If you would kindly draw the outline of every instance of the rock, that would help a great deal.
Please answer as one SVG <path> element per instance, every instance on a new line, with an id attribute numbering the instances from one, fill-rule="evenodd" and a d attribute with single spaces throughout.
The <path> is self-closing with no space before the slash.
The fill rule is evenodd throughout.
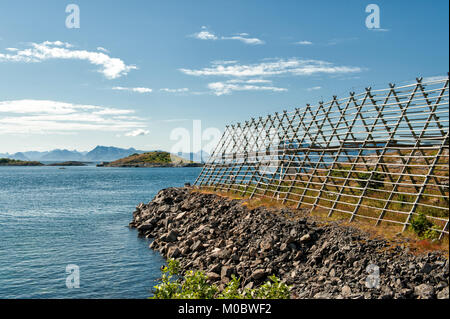
<path id="1" fill-rule="evenodd" d="M 300 260 L 303 255 L 304 254 L 300 251 L 299 251 L 295 254 L 294 259 L 296 261 Z"/>
<path id="2" fill-rule="evenodd" d="M 341 292 L 342 296 L 347 297 L 351 295 L 352 293 L 352 292 L 351 288 L 347 285 L 346 285 L 342 287 Z"/>
<path id="3" fill-rule="evenodd" d="M 180 262 L 181 273 L 190 270 L 203 270 L 210 281 L 223 288 L 234 273 L 242 278 L 243 286 L 255 288 L 266 282 L 268 275 L 273 274 L 292 287 L 291 294 L 297 298 L 347 299 L 430 298 L 448 298 L 449 262 L 436 251 L 416 256 L 408 251 L 408 242 L 400 236 L 394 239 L 399 245 L 393 245 L 380 237 L 374 238 L 353 227 L 341 227 L 340 222 L 318 223 L 311 217 L 305 217 L 310 211 L 303 211 L 300 221 L 297 213 L 285 207 L 281 212 L 276 208 L 259 207 L 251 209 L 242 205 L 242 200 L 231 200 L 211 194 L 203 194 L 183 188 L 169 188 L 159 192 L 152 202 L 138 206 L 132 215 L 130 226 L 138 229 L 139 235 L 154 239 L 150 246 L 167 258 L 177 258 Z M 368 282 L 378 288 L 370 288 L 366 286 Z"/>
<path id="4" fill-rule="evenodd" d="M 154 224 L 150 222 L 146 222 L 142 224 L 137 227 L 137 230 L 140 232 L 144 232 L 153 230 L 154 226 Z"/>
<path id="5" fill-rule="evenodd" d="M 221 256 L 222 249 L 221 251 L 221 249 L 216 247 L 216 248 L 213 249 L 211 253 L 211 257 L 215 257 L 217 258 Z"/>
<path id="6" fill-rule="evenodd" d="M 181 220 L 183 219 L 187 212 L 182 212 L 178 214 L 175 218 L 176 221 Z"/>
<path id="7" fill-rule="evenodd" d="M 167 254 L 167 256 L 170 258 L 175 258 L 179 257 L 181 253 L 178 247 L 172 246 L 168 249 Z"/>
<path id="8" fill-rule="evenodd" d="M 336 273 L 334 268 L 330 270 L 329 275 L 331 277 L 335 277 Z"/>
<path id="9" fill-rule="evenodd" d="M 311 240 L 311 236 L 308 234 L 305 235 L 300 238 L 300 242 L 309 242 Z"/>
<path id="10" fill-rule="evenodd" d="M 213 282 L 217 281 L 221 279 L 221 276 L 214 272 L 209 272 L 205 274 L 208 279 L 209 280 Z"/>
<path id="11" fill-rule="evenodd" d="M 430 299 L 434 297 L 435 292 L 433 287 L 427 284 L 422 284 L 420 285 L 415 287 L 414 290 L 414 294 L 420 298 L 421 299 Z"/>
<path id="12" fill-rule="evenodd" d="M 320 293 L 316 293 L 313 298 L 316 299 L 331 299 L 332 297 L 330 293 L 324 292 L 318 292 Z"/>
<path id="13" fill-rule="evenodd" d="M 178 233 L 176 231 L 172 230 L 165 236 L 164 240 L 165 239 L 164 241 L 169 242 L 175 242 L 177 241 L 177 237 Z"/>
<path id="14" fill-rule="evenodd" d="M 438 292 L 437 297 L 439 299 L 449 299 L 449 288 L 448 286 L 442 289 L 442 290 Z"/>
<path id="15" fill-rule="evenodd" d="M 259 280 L 265 277 L 266 275 L 266 271 L 262 269 L 257 269 L 259 270 L 256 270 L 252 273 L 251 278 L 255 280 Z"/>
<path id="16" fill-rule="evenodd" d="M 203 249 L 204 248 L 201 241 L 199 240 L 197 241 L 190 247 L 193 252 L 199 251 Z"/>
<path id="17" fill-rule="evenodd" d="M 394 296 L 393 292 L 390 288 L 385 286 L 384 288 L 383 286 L 382 292 L 380 296 L 380 299 L 390 299 Z"/>
<path id="18" fill-rule="evenodd" d="M 163 205 L 159 207 L 158 206 L 157 212 L 158 214 L 165 213 L 165 212 L 170 210 L 170 207 L 167 205 Z"/>
<path id="19" fill-rule="evenodd" d="M 181 249 L 181 253 L 183 256 L 187 256 L 190 252 L 190 247 L 188 246 L 186 247 L 185 247 Z"/>
<path id="20" fill-rule="evenodd" d="M 235 273 L 235 269 L 233 267 L 227 266 L 223 266 L 221 269 L 221 276 L 222 280 L 225 278 L 231 278 L 231 275 Z"/>
<path id="21" fill-rule="evenodd" d="M 421 271 L 422 273 L 429 274 L 432 270 L 433 267 L 428 263 L 426 263 L 422 266 Z"/>
<path id="22" fill-rule="evenodd" d="M 289 245 L 294 243 L 296 242 L 296 238 L 295 237 L 290 235 L 290 237 L 289 235 L 286 241 L 286 245 L 287 244 Z"/>
<path id="23" fill-rule="evenodd" d="M 220 273 L 222 268 L 223 267 L 219 264 L 214 264 L 209 268 L 209 272 Z"/>

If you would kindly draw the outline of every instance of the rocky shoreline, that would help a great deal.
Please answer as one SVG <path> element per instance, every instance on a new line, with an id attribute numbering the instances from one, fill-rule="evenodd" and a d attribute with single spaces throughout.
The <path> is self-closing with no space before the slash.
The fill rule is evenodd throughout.
<path id="1" fill-rule="evenodd" d="M 140 204 L 134 213 L 130 227 L 137 228 L 140 235 L 155 239 L 149 247 L 159 252 L 166 258 L 178 258 L 182 271 L 193 270 L 203 270 L 210 280 L 221 287 L 230 280 L 232 274 L 240 276 L 244 287 L 254 288 L 266 281 L 269 275 L 276 275 L 292 287 L 292 298 L 318 298 L 389 299 L 394 298 L 449 299 L 449 263 L 446 258 L 435 252 L 416 257 L 401 246 L 391 245 L 383 239 L 372 239 L 366 234 L 354 228 L 342 226 L 337 222 L 321 223 L 299 212 L 286 209 L 276 210 L 261 207 L 249 210 L 240 200 L 231 200 L 216 195 L 193 192 L 188 188 L 170 188 L 161 191 L 149 204 Z"/>

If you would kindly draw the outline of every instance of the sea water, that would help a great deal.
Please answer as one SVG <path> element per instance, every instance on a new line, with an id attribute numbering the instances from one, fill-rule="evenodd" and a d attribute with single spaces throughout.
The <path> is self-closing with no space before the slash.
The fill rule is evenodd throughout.
<path id="1" fill-rule="evenodd" d="M 63 169 L 56 167 L 0 167 L 0 298 L 146 298 L 152 295 L 151 290 L 161 275 L 160 268 L 164 263 L 162 257 L 148 248 L 150 240 L 138 237 L 137 231 L 128 228 L 135 206 L 141 202 L 149 202 L 160 189 L 176 186 L 183 186 L 185 182 L 193 183 L 202 168 L 98 168 L 92 165 L 81 167 L 67 167 Z M 78 275 L 79 289 L 75 284 L 74 275 Z"/>

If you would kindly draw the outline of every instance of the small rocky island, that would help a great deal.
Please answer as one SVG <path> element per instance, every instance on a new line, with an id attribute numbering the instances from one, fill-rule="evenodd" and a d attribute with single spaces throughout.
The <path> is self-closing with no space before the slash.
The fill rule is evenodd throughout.
<path id="1" fill-rule="evenodd" d="M 86 166 L 87 164 L 83 162 L 75 161 L 65 161 L 67 162 L 55 163 L 49 164 L 46 166 Z"/>
<path id="2" fill-rule="evenodd" d="M 213 194 L 201 193 L 186 187 L 161 190 L 150 203 L 138 205 L 129 226 L 137 229 L 140 235 L 154 239 L 150 246 L 167 258 L 179 259 L 182 272 L 189 270 L 200 270 L 205 272 L 210 281 L 223 288 L 233 274 L 242 278 L 242 286 L 249 288 L 258 287 L 272 274 L 292 286 L 291 294 L 292 298 L 361 299 L 390 299 L 394 298 L 449 299 L 449 260 L 439 252 L 413 254 L 400 239 L 398 244 L 381 238 L 374 238 L 364 231 L 333 221 L 327 222 L 316 220 L 305 211 L 264 207 L 248 208 L 245 200 L 230 199 Z"/>
<path id="3" fill-rule="evenodd" d="M 204 165 L 199 163 L 193 162 L 172 154 L 168 152 L 157 151 L 139 154 L 135 153 L 130 156 L 111 162 L 104 162 L 96 166 L 100 167 L 198 167 Z"/>
<path id="4" fill-rule="evenodd" d="M 0 166 L 43 166 L 45 165 L 41 163 L 36 161 L 25 161 L 17 160 L 6 158 L 0 158 Z"/>

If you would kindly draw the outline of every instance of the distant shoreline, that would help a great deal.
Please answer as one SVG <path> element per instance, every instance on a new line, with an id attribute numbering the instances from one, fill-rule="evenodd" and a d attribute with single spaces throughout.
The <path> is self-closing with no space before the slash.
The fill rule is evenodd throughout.
<path id="1" fill-rule="evenodd" d="M 175 155 L 171 154 L 167 152 L 159 151 L 140 154 L 136 153 L 124 158 L 111 162 L 103 162 L 97 165 L 97 167 L 134 167 L 138 168 L 153 167 L 201 167 L 205 164 L 189 161 Z"/>
<path id="2" fill-rule="evenodd" d="M 45 165 L 41 163 L 36 161 L 24 161 L 16 160 L 5 158 L 0 158 L 0 166 L 43 166 Z"/>
<path id="3" fill-rule="evenodd" d="M 109 164 L 111 163 L 105 164 L 101 163 L 96 165 L 97 167 L 114 168 L 174 168 L 195 167 L 202 167 L 205 165 L 202 163 L 191 163 L 173 164 L 167 163 L 169 164 L 154 164 L 146 163 L 124 164 Z"/>
<path id="4" fill-rule="evenodd" d="M 29 166 L 72 167 L 81 166 L 96 165 L 96 167 L 113 167 L 136 168 L 151 168 L 156 167 L 164 168 L 197 167 L 202 167 L 206 164 L 189 161 L 169 153 L 157 151 L 155 152 L 151 152 L 140 154 L 135 154 L 110 162 L 104 161 L 96 164 L 96 162 L 80 161 L 68 161 L 44 163 L 37 161 L 28 161 L 5 158 L 0 158 L 0 166 L 10 166 L 14 167 Z"/>

